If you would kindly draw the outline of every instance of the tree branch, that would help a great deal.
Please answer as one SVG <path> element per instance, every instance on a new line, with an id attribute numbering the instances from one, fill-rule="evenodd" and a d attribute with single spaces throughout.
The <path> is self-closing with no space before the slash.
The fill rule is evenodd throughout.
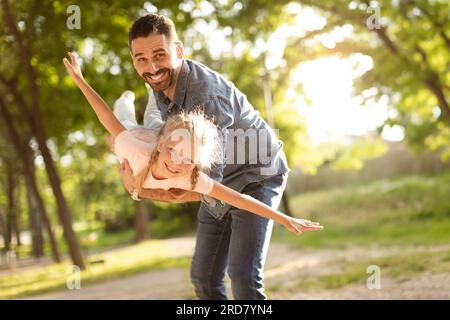
<path id="1" fill-rule="evenodd" d="M 420 55 L 425 63 L 427 67 L 426 72 L 427 74 L 422 81 L 427 87 L 435 96 L 439 103 L 443 115 L 450 125 L 450 107 L 442 90 L 443 88 L 440 82 L 439 77 L 436 72 L 433 71 L 429 65 L 426 53 L 420 46 L 416 44 L 415 49 Z M 391 53 L 399 57 L 412 67 L 416 67 L 413 62 L 404 57 L 401 53 L 396 45 L 389 37 L 382 27 L 381 29 L 375 29 L 375 31 L 379 36 L 382 41 L 388 48 Z"/>
<path id="2" fill-rule="evenodd" d="M 31 64 L 31 55 L 29 49 L 23 39 L 21 34 L 17 28 L 10 10 L 9 2 L 6 0 L 1 0 L 1 2 L 4 14 L 4 19 L 8 28 L 14 37 L 16 41 L 21 62 L 25 69 L 25 74 L 27 75 L 29 86 L 30 84 L 31 101 L 32 101 L 31 105 L 33 112 L 33 116 L 32 118 L 35 125 L 35 128 L 39 130 L 39 132 L 43 132 L 43 123 L 40 115 L 39 108 L 39 89 L 37 85 L 37 77 L 36 72 L 34 68 Z"/>
<path id="3" fill-rule="evenodd" d="M 438 21 L 436 17 L 432 15 L 429 11 L 418 3 L 415 3 L 415 6 L 421 10 L 429 19 L 438 31 L 440 35 L 443 39 L 448 49 L 449 48 L 450 50 L 450 38 L 446 35 L 445 30 L 443 27 L 444 24 L 442 22 Z"/>

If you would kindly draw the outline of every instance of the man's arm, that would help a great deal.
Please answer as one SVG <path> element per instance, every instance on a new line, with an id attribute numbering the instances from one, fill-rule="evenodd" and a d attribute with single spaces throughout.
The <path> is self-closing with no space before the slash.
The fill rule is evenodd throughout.
<path id="1" fill-rule="evenodd" d="M 200 194 L 196 192 L 188 192 L 181 198 L 175 197 L 168 192 L 162 189 L 142 189 L 141 192 L 140 197 L 156 201 L 176 203 L 182 203 L 189 202 L 200 201 Z M 133 182 L 134 178 L 130 167 L 127 160 L 123 160 L 125 161 L 120 165 L 119 170 L 120 177 L 124 186 L 131 195 L 133 188 Z"/>

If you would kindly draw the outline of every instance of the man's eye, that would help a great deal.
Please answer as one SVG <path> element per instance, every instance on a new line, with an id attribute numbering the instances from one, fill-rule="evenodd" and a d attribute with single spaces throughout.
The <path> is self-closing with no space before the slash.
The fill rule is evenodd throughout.
<path id="1" fill-rule="evenodd" d="M 145 58 L 137 58 L 139 59 L 136 61 L 141 62 L 148 60 Z"/>

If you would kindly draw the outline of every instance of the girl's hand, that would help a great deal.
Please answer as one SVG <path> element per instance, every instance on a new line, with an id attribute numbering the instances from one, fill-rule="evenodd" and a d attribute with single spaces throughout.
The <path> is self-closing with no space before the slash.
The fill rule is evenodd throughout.
<path id="1" fill-rule="evenodd" d="M 321 225 L 317 222 L 312 222 L 309 220 L 295 218 L 289 217 L 285 226 L 288 230 L 298 235 L 299 235 L 304 231 L 310 231 L 323 230 L 323 226 Z"/>
<path id="2" fill-rule="evenodd" d="M 70 63 L 66 57 L 63 58 L 63 61 L 70 75 L 74 81 L 80 80 L 84 80 L 78 61 L 75 55 L 74 56 L 71 52 L 67 52 L 71 60 L 71 62 Z"/>

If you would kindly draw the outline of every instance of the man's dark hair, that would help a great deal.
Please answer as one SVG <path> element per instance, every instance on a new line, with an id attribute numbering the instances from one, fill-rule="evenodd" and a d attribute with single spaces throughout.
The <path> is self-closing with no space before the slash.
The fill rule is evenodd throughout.
<path id="1" fill-rule="evenodd" d="M 139 19 L 135 21 L 130 29 L 129 34 L 129 46 L 131 51 L 131 42 L 135 39 L 141 37 L 146 37 L 153 33 L 165 35 L 170 41 L 177 38 L 176 34 L 176 30 L 173 22 L 168 18 L 164 16 L 157 14 L 148 14 L 139 18 Z"/>

